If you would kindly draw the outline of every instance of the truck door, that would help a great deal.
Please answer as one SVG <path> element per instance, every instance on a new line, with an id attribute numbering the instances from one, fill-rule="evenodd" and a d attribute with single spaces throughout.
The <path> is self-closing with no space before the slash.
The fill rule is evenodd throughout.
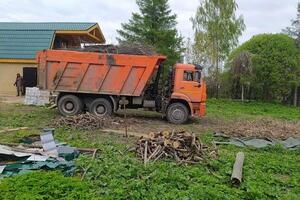
<path id="1" fill-rule="evenodd" d="M 179 69 L 176 77 L 178 81 L 174 84 L 176 84 L 175 87 L 177 91 L 178 92 L 184 94 L 190 98 L 192 102 L 201 102 L 201 82 L 200 84 L 201 76 L 201 71 L 188 69 L 189 70 L 183 69 Z"/>

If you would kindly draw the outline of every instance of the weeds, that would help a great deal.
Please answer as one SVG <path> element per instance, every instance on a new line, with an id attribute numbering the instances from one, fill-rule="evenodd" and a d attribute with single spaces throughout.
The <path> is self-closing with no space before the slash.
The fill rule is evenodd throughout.
<path id="1" fill-rule="evenodd" d="M 10 178 L 5 179 L 1 180 L 0 185 L 0 200 L 9 200 L 13 199 L 20 200 L 35 200 L 39 199 L 56 200 L 58 199 L 63 200 L 92 199 L 96 199 L 96 195 L 91 189 L 91 184 L 87 182 L 83 182 L 78 178 L 65 177 L 58 172 L 28 172 L 28 173 Z"/>
<path id="2" fill-rule="evenodd" d="M 77 160 L 77 165 L 85 168 L 88 163 L 92 162 L 92 166 L 86 177 L 88 181 L 92 182 L 100 198 L 105 199 L 291 199 L 296 196 L 300 195 L 300 181 L 299 183 L 300 171 L 298 165 L 300 161 L 299 152 L 288 151 L 278 147 L 264 150 L 241 149 L 234 147 L 221 147 L 219 160 L 213 160 L 208 162 L 190 166 L 183 166 L 167 160 L 151 163 L 145 166 L 134 157 L 134 155 L 125 153 L 121 154 L 125 148 L 117 147 L 112 144 L 106 145 L 101 145 L 101 152 L 95 160 L 91 161 L 90 157 L 82 156 Z M 230 183 L 230 177 L 235 155 L 240 150 L 244 150 L 246 157 L 244 171 L 244 180 L 240 188 L 233 187 Z"/>
<path id="3" fill-rule="evenodd" d="M 183 166 L 169 160 L 165 160 L 154 163 L 150 162 L 145 166 L 133 154 L 126 151 L 129 146 L 133 145 L 135 138 L 126 139 L 118 135 L 103 133 L 99 131 L 84 131 L 61 128 L 56 130 L 55 139 L 79 147 L 100 148 L 99 152 L 94 161 L 90 156 L 82 155 L 76 160 L 78 168 L 77 177 L 64 177 L 58 172 L 35 172 L 0 180 L 0 199 L 114 199 L 239 199 L 299 199 L 300 193 L 300 170 L 299 166 L 300 160 L 299 151 L 290 151 L 277 147 L 268 148 L 261 150 L 246 148 L 241 149 L 233 146 L 219 146 L 220 156 L 218 160 L 214 160 L 190 166 Z M 253 119 L 264 116 L 281 119 L 294 120 L 300 120 L 300 109 L 273 104 L 232 102 L 228 100 L 208 100 L 207 105 L 208 118 L 222 120 L 240 118 Z M 0 142 L 16 142 L 23 137 L 35 133 L 39 133 L 40 129 L 50 124 L 51 120 L 57 116 L 56 111 L 40 107 L 6 105 L 0 103 L 0 128 L 26 126 L 30 127 L 31 131 L 20 131 L 1 135 Z M 245 151 L 244 180 L 239 188 L 233 187 L 229 182 L 235 155 L 239 151 Z M 212 134 L 202 132 L 201 137 L 203 142 L 207 143 L 213 140 Z M 83 182 L 79 180 L 81 173 L 91 162 L 91 167 L 88 171 Z"/>

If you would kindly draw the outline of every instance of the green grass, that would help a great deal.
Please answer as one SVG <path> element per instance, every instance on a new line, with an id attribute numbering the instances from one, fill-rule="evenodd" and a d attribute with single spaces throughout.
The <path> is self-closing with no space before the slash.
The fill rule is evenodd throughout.
<path id="1" fill-rule="evenodd" d="M 279 147 L 268 148 L 263 150 L 240 148 L 229 146 L 220 146 L 220 155 L 218 160 L 210 160 L 200 164 L 189 166 L 185 166 L 179 165 L 172 161 L 166 160 L 147 164 L 145 167 L 142 162 L 137 159 L 133 153 L 129 153 L 125 150 L 131 145 L 133 140 L 129 140 L 129 144 L 121 143 L 122 138 L 113 135 L 110 140 L 108 135 L 104 136 L 100 141 L 101 136 L 96 137 L 92 143 L 88 136 L 95 138 L 95 135 L 89 132 L 65 131 L 67 130 L 57 130 L 56 137 L 65 141 L 75 146 L 84 147 L 96 147 L 101 149 L 94 160 L 88 155 L 82 155 L 77 159 L 78 175 L 85 169 L 90 166 L 82 186 L 78 182 L 78 178 L 68 178 L 60 177 L 57 184 L 52 182 L 57 182 L 57 178 L 52 179 L 47 176 L 48 173 L 40 174 L 35 173 L 17 176 L 12 178 L 5 179 L 5 182 L 0 183 L 0 197 L 9 197 L 16 195 L 21 199 L 25 199 L 26 195 L 31 195 L 33 199 L 42 199 L 49 191 L 59 195 L 63 192 L 72 197 L 77 187 L 86 187 L 88 184 L 90 198 L 101 199 L 292 199 L 297 199 L 300 194 L 300 171 L 299 166 L 300 160 L 299 151 L 288 151 Z M 243 182 L 239 188 L 231 185 L 230 180 L 231 171 L 237 151 L 242 151 L 245 153 L 244 178 Z M 56 187 L 50 186 L 41 190 L 35 191 L 35 187 L 46 184 L 44 182 L 55 185 Z M 69 182 L 76 182 L 73 190 L 67 190 Z M 78 191 L 80 193 L 78 198 L 68 198 L 71 199 L 87 199 L 80 195 L 86 194 L 86 188 L 82 193 Z M 207 134 L 202 136 L 208 143 L 213 138 Z M 10 190 L 3 190 L 1 189 L 9 186 Z M 58 199 L 53 197 L 48 199 Z M 38 175 L 39 181 L 36 181 Z"/>
<path id="2" fill-rule="evenodd" d="M 252 101 L 250 102 L 245 102 L 230 100 L 221 100 L 211 99 L 207 101 L 207 117 L 213 117 L 229 119 L 240 118 L 254 118 L 262 116 L 267 117 L 271 117 L 279 119 L 292 120 L 300 120 L 300 107 L 285 106 L 280 104 L 265 103 Z"/>
<path id="3" fill-rule="evenodd" d="M 18 104 L 8 104 L 0 103 L 0 128 L 3 127 L 11 127 L 9 128 L 18 127 L 29 127 L 37 129 L 42 128 L 46 125 L 52 120 L 53 120 L 56 115 L 56 110 L 51 110 L 44 107 L 28 106 L 26 106 Z"/>
<path id="4" fill-rule="evenodd" d="M 172 161 L 166 160 L 153 163 L 151 162 L 145 166 L 133 154 L 125 151 L 135 143 L 136 138 L 125 138 L 119 135 L 109 134 L 98 131 L 81 131 L 60 128 L 55 131 L 55 139 L 79 147 L 100 148 L 99 152 L 94 160 L 88 155 L 82 155 L 75 161 L 78 168 L 76 177 L 64 177 L 58 172 L 34 172 L 0 180 L 0 199 L 128 199 L 252 199 L 299 199 L 300 193 L 300 151 L 290 151 L 277 147 L 262 149 L 240 148 L 232 146 L 219 146 L 219 160 L 208 160 L 200 164 L 189 166 L 179 165 Z M 235 102 L 226 100 L 208 100 L 208 118 L 231 119 L 238 118 L 253 118 L 265 116 L 279 119 L 300 120 L 300 108 L 285 107 L 276 104 L 250 103 Z M 28 126 L 32 130 L 7 133 L 1 135 L 0 142 L 17 142 L 22 137 L 37 133 L 53 119 L 57 116 L 56 111 L 40 107 L 17 106 L 0 104 L 0 129 L 8 127 Z M 243 175 L 244 179 L 240 187 L 231 186 L 230 179 L 231 171 L 237 151 L 243 151 L 245 155 L 244 171 Z M 206 133 L 200 135 L 204 142 L 210 143 L 213 139 L 211 134 Z M 83 170 L 90 166 L 83 182 L 79 180 Z"/>
<path id="5" fill-rule="evenodd" d="M 2 142 L 18 142 L 22 137 L 38 134 L 40 133 L 42 129 L 48 126 L 58 114 L 57 114 L 56 110 L 52 110 L 45 108 L 47 107 L 26 106 L 18 104 L 8 104 L 0 103 L 0 129 L 10 128 L 27 127 L 31 128 L 28 130 L 23 130 L 3 135 L 0 140 Z"/>
<path id="6" fill-rule="evenodd" d="M 296 199 L 300 194 L 300 170 L 299 166 L 300 160 L 299 151 L 289 151 L 279 147 L 274 147 L 261 150 L 246 148 L 239 148 L 232 146 L 220 146 L 220 155 L 218 160 L 210 160 L 202 164 L 190 166 L 182 166 L 167 160 L 149 164 L 145 166 L 132 154 L 125 152 L 130 145 L 123 144 L 113 135 L 111 140 L 106 138 L 90 144 L 87 138 L 88 132 L 81 134 L 70 131 L 75 137 L 68 142 L 76 146 L 93 146 L 101 149 L 96 159 L 92 160 L 90 156 L 81 156 L 77 161 L 77 165 L 84 169 L 92 163 L 91 167 L 85 178 L 94 185 L 94 189 L 100 199 Z M 238 189 L 230 184 L 230 176 L 236 153 L 242 150 L 245 154 L 244 181 Z M 213 139 L 211 134 L 204 134 L 200 137 L 208 144 Z M 63 139 L 62 134 L 67 134 L 60 129 L 56 137 Z M 128 142 L 132 145 L 132 139 Z M 98 137 L 92 135 L 93 138 Z"/>
<path id="7" fill-rule="evenodd" d="M 10 178 L 3 179 L 0 184 L 0 199 L 3 200 L 22 200 L 45 199 L 49 200 L 51 199 L 55 200 L 60 199 L 64 200 L 79 199 L 96 199 L 96 196 L 93 192 L 91 183 L 85 181 L 81 181 L 79 178 L 69 177 L 65 177 L 58 172 L 28 172 L 28 173 Z"/>
<path id="8" fill-rule="evenodd" d="M 112 142 L 105 142 L 99 145 L 101 152 L 93 162 L 90 157 L 82 156 L 78 159 L 78 165 L 85 169 L 91 162 L 92 166 L 87 174 L 86 179 L 93 184 L 95 190 L 101 199 L 296 199 L 300 194 L 300 176 L 299 161 L 300 163 L 299 151 L 288 151 L 278 147 L 271 148 L 263 150 L 247 149 L 242 149 L 230 146 L 226 146 L 220 147 L 220 156 L 218 160 L 210 160 L 201 164 L 190 166 L 182 166 L 177 164 L 172 161 L 162 161 L 155 163 L 151 163 L 145 166 L 132 154 L 124 153 L 127 146 Z M 231 185 L 230 180 L 231 171 L 237 151 L 244 151 L 246 156 L 244 171 L 244 180 L 239 189 Z M 203 136 L 209 138 L 209 135 Z"/>

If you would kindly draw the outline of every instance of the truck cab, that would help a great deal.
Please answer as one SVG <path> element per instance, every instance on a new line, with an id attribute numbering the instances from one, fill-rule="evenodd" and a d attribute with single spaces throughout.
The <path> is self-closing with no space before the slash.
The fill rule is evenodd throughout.
<path id="1" fill-rule="evenodd" d="M 166 112 L 166 115 L 169 121 L 176 124 L 180 124 L 185 122 L 189 116 L 196 117 L 202 117 L 205 115 L 206 105 L 206 85 L 202 77 L 202 67 L 198 65 L 188 64 L 175 64 L 173 71 L 173 88 L 172 93 L 170 98 L 170 102 Z"/>

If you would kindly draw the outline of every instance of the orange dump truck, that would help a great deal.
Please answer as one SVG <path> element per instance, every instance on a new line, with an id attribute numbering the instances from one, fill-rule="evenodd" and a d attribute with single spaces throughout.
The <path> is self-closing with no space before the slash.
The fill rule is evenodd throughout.
<path id="1" fill-rule="evenodd" d="M 142 108 L 153 109 L 164 114 L 170 123 L 180 124 L 186 122 L 189 116 L 198 117 L 205 116 L 206 86 L 201 77 L 201 67 L 196 65 L 186 64 L 176 64 L 170 71 L 166 87 L 159 88 L 162 70 L 162 64 L 166 57 L 157 55 L 138 55 L 118 54 L 57 50 L 45 50 L 37 53 L 38 69 L 38 85 L 41 89 L 48 90 L 57 94 L 56 101 L 59 112 L 63 115 L 75 115 L 87 111 L 96 115 L 101 116 L 111 115 L 124 105 L 128 108 Z"/>

